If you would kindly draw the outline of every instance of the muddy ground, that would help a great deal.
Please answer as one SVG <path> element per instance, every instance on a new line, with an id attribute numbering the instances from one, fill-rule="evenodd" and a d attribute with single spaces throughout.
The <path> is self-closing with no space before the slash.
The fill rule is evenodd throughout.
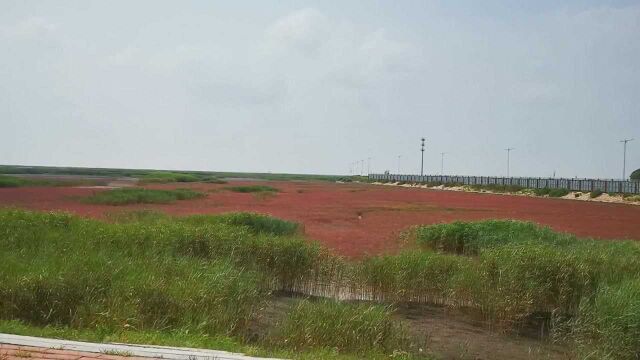
<path id="1" fill-rule="evenodd" d="M 462 309 L 452 309 L 433 305 L 421 304 L 419 305 L 400 305 L 395 307 L 394 318 L 405 324 L 413 342 L 437 359 L 448 360 L 491 360 L 495 359 L 514 360 L 563 360 L 572 359 L 566 346 L 551 343 L 547 334 L 539 332 L 536 324 L 531 324 L 517 332 L 507 332 L 491 329 L 476 315 Z M 268 329 L 285 318 L 287 314 L 302 298 L 291 294 L 279 293 L 272 296 L 260 313 L 260 317 L 253 323 L 252 329 L 256 340 L 265 335 Z"/>

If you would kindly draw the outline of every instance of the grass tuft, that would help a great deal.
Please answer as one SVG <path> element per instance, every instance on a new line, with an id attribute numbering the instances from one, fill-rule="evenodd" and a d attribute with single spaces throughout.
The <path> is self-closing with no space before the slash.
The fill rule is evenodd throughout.
<path id="1" fill-rule="evenodd" d="M 603 194 L 604 192 L 601 190 L 594 190 L 589 193 L 589 197 L 593 199 L 596 198 L 597 198 Z"/>
<path id="2" fill-rule="evenodd" d="M 580 314 L 574 322 L 571 336 L 578 344 L 580 352 L 586 358 L 631 360 L 640 357 L 640 280 L 633 279 L 614 286 L 601 287 L 592 299 L 586 299 L 581 303 Z"/>
<path id="3" fill-rule="evenodd" d="M 296 306 L 282 325 L 275 340 L 280 344 L 285 344 L 295 350 L 302 350 L 310 348 L 334 348 L 341 352 L 365 353 L 373 350 L 391 354 L 395 350 L 407 348 L 408 337 L 401 326 L 392 320 L 391 315 L 392 311 L 387 307 L 377 305 L 359 304 L 350 304 L 333 301 L 322 300 L 317 302 L 303 301 Z"/>
<path id="4" fill-rule="evenodd" d="M 204 193 L 199 192 L 188 189 L 161 190 L 138 188 L 123 188 L 99 192 L 85 199 L 86 202 L 97 204 L 116 205 L 139 204 L 161 204 L 172 203 L 178 200 L 185 200 L 205 197 Z"/>
<path id="5" fill-rule="evenodd" d="M 271 192 L 275 193 L 281 191 L 278 189 L 270 186 L 262 185 L 247 185 L 245 186 L 237 186 L 227 187 L 227 189 L 234 192 L 245 193 L 258 193 Z"/>
<path id="6" fill-rule="evenodd" d="M 559 188 L 541 188 L 537 189 L 533 189 L 534 194 L 538 196 L 546 196 L 544 195 L 551 197 L 562 197 L 567 195 L 571 192 L 567 189 Z"/>
<path id="7" fill-rule="evenodd" d="M 159 183 L 182 182 L 196 182 L 201 180 L 202 178 L 193 174 L 184 173 L 168 172 L 163 172 L 157 171 L 155 172 L 151 172 L 147 174 L 141 176 L 140 179 L 145 183 Z"/>
<path id="8" fill-rule="evenodd" d="M 629 195 L 627 196 L 623 196 L 623 200 L 625 201 L 636 202 L 640 202 L 640 195 Z"/>

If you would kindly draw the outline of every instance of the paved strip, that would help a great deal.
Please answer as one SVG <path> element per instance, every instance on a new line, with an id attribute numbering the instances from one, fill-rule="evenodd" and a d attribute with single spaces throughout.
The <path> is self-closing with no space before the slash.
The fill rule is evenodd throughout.
<path id="1" fill-rule="evenodd" d="M 172 360 L 264 360 L 268 359 L 246 356 L 242 354 L 222 351 L 203 349 L 170 347 L 150 345 L 135 345 L 115 343 L 94 343 L 24 336 L 8 334 L 0 334 L 0 360 L 4 360 L 3 356 L 9 360 L 15 358 L 36 358 L 56 360 L 67 360 L 87 358 L 82 360 L 90 360 L 89 358 L 108 360 L 132 360 L 133 357 L 158 358 Z M 112 354 L 126 354 L 127 356 L 110 355 Z M 32 356 L 19 356 L 26 353 Z M 270 360 L 280 360 L 271 358 Z"/>

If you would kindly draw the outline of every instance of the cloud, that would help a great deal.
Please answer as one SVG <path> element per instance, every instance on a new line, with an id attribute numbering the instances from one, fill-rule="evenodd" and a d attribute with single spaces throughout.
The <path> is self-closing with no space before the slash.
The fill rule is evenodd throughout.
<path id="1" fill-rule="evenodd" d="M 502 149 L 513 144 L 530 175 L 549 173 L 552 166 L 572 174 L 617 174 L 617 164 L 609 160 L 618 154 L 599 144 L 604 137 L 621 137 L 638 131 L 640 60 L 640 5 L 583 7 L 577 10 L 555 5 L 544 11 L 478 15 L 479 4 L 462 14 L 389 3 L 367 8 L 324 1 L 315 8 L 276 7 L 261 3 L 250 8 L 209 2 L 201 7 L 174 5 L 160 7 L 136 6 L 123 15 L 118 7 L 34 6 L 27 2 L 23 10 L 3 14 L 0 30 L 0 117 L 9 123 L 7 135 L 0 143 L 5 162 L 56 160 L 59 164 L 81 157 L 63 153 L 38 152 L 22 143 L 24 138 L 44 149 L 59 149 L 60 138 L 82 155 L 90 147 L 84 165 L 108 164 L 101 145 L 117 139 L 123 152 L 114 152 L 112 165 L 126 165 L 119 159 L 132 159 L 130 165 L 229 168 L 331 172 L 342 171 L 345 161 L 374 156 L 376 165 L 395 168 L 398 153 L 409 163 L 410 154 L 417 156 L 414 140 L 425 134 L 434 153 L 452 151 L 447 169 L 461 173 L 494 174 L 502 172 Z M 581 161 L 585 153 L 593 155 L 593 162 Z M 156 155 L 171 148 L 173 157 Z M 439 155 L 433 165 L 439 169 Z M 523 147 L 532 143 L 529 153 Z"/>
<path id="2" fill-rule="evenodd" d="M 365 34 L 348 49 L 344 49 L 343 54 L 347 54 L 343 65 L 339 67 L 330 75 L 342 85 L 353 88 L 357 88 L 372 85 L 379 81 L 384 79 L 388 80 L 397 76 L 402 76 L 413 71 L 412 61 L 415 55 L 415 50 L 411 44 L 393 40 L 383 27 L 370 33 Z"/>
<path id="3" fill-rule="evenodd" d="M 130 65 L 135 63 L 140 60 L 138 58 L 140 52 L 137 48 L 130 46 L 119 50 L 115 53 L 111 55 L 107 59 L 109 63 L 113 65 L 120 66 Z"/>
<path id="4" fill-rule="evenodd" d="M 403 75 L 413 70 L 411 63 L 416 53 L 413 44 L 395 40 L 392 34 L 384 28 L 367 29 L 349 21 L 326 16 L 317 9 L 309 8 L 289 13 L 267 27 L 263 44 L 264 56 L 269 63 L 282 64 L 280 70 L 295 83 L 306 83 L 309 87 L 322 88 L 326 92 L 337 90 L 357 91 L 366 87 L 373 86 L 385 78 Z"/>
<path id="5" fill-rule="evenodd" d="M 214 74 L 196 79 L 189 86 L 189 90 L 199 101 L 208 103 L 209 105 L 239 107 L 246 106 L 273 105 L 281 101 L 286 94 L 286 84 L 276 79 L 265 78 L 259 74 L 254 74 L 245 76 L 241 75 L 241 69 L 237 68 L 231 75 L 225 76 L 221 74 Z"/>
<path id="6" fill-rule="evenodd" d="M 109 65 L 149 74 L 172 78 L 173 83 L 183 84 L 187 92 L 197 103 L 236 108 L 280 104 L 287 102 L 290 107 L 303 106 L 298 102 L 303 101 L 306 107 L 308 99 L 319 99 L 336 91 L 358 92 L 368 87 L 372 87 L 390 77 L 401 76 L 411 71 L 411 58 L 414 54 L 412 44 L 394 40 L 389 32 L 383 28 L 371 29 L 359 29 L 352 23 L 328 17 L 316 9 L 309 8 L 291 12 L 267 25 L 255 36 L 259 41 L 231 49 L 209 42 L 184 43 L 147 47 L 139 43 L 128 45 L 109 56 L 107 60 Z"/>
<path id="7" fill-rule="evenodd" d="M 313 54 L 322 46 L 330 32 L 329 22 L 325 15 L 313 8 L 308 8 L 293 12 L 273 23 L 266 31 L 267 45 L 275 50 L 292 49 L 308 54 Z"/>
<path id="8" fill-rule="evenodd" d="M 55 31 L 58 26 L 43 17 L 37 16 L 31 16 L 20 21 L 11 26 L 4 28 L 2 32 L 4 35 L 10 38 L 18 38 L 23 39 L 36 38 L 44 36 Z"/>

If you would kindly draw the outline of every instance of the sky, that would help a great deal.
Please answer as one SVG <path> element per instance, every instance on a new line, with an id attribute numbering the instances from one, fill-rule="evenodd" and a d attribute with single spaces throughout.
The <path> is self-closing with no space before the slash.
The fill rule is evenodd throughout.
<path id="1" fill-rule="evenodd" d="M 510 175 L 618 178 L 622 177 L 623 138 L 636 138 L 627 147 L 627 174 L 640 166 L 640 1 L 469 1 L 328 1 L 56 1 L 0 0 L 0 164 L 335 174 L 385 171 L 415 174 L 420 172 L 420 137 L 426 137 L 425 174 L 440 174 L 444 151 L 444 174 L 505 176 L 507 164 L 507 148 L 511 148 Z"/>

